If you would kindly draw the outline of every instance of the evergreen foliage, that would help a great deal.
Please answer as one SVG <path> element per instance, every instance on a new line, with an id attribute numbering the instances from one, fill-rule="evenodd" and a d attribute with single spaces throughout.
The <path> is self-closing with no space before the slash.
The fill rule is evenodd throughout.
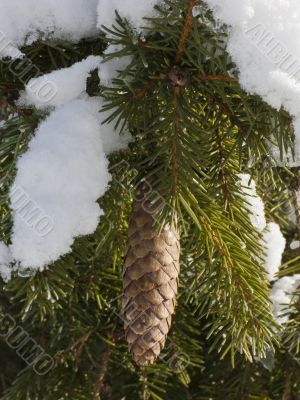
<path id="1" fill-rule="evenodd" d="M 299 236 L 299 229 L 288 220 L 299 176 L 297 168 L 276 167 L 270 155 L 269 143 L 275 144 L 283 152 L 292 147 L 293 135 L 290 116 L 283 110 L 275 111 L 259 97 L 245 93 L 239 85 L 235 67 L 225 49 L 226 27 L 217 27 L 209 10 L 201 3 L 193 14 L 197 0 L 165 0 L 157 9 L 157 17 L 148 20 L 144 35 L 138 36 L 129 23 L 117 14 L 115 24 L 104 28 L 104 35 L 74 44 L 60 41 L 38 41 L 22 50 L 27 58 L 44 73 L 72 65 L 90 55 L 101 55 L 108 44 L 122 45 L 122 49 L 104 57 L 104 62 L 113 58 L 130 56 L 132 60 L 108 88 L 98 81 L 97 73 L 92 73 L 86 85 L 90 96 L 101 95 L 105 101 L 104 106 L 121 135 L 128 126 L 135 139 L 127 149 L 113 154 L 109 158 L 112 181 L 106 195 L 99 200 L 105 213 L 94 235 L 76 239 L 72 251 L 46 270 L 35 275 L 19 276 L 16 272 L 9 284 L 1 283 L 0 316 L 8 314 L 55 360 L 55 367 L 45 375 L 38 375 L 9 347 L 4 339 L 0 341 L 0 387 L 2 400 L 92 400 L 148 399 L 159 400 L 180 399 L 216 399 L 299 400 L 300 387 L 298 358 L 300 350 L 299 332 L 300 318 L 299 304 L 295 301 L 289 323 L 283 332 L 274 320 L 269 295 L 270 286 L 263 268 L 261 234 L 252 226 L 239 177 L 240 172 L 248 172 L 255 180 L 266 207 L 267 218 L 279 223 L 288 240 L 288 245 Z M 124 338 L 121 310 L 122 270 L 131 205 L 137 183 L 143 178 L 151 182 L 154 190 L 163 196 L 165 203 L 158 222 L 160 226 L 178 216 L 182 247 L 180 285 L 175 317 L 165 350 L 155 366 L 139 369 L 132 363 Z M 8 191 L 15 175 L 16 160 L 24 151 L 37 126 L 47 113 L 19 106 L 16 101 L 25 84 L 12 72 L 11 64 L 4 60 L 0 64 L 0 94 L 1 114 L 5 121 L 0 134 L 0 189 L 1 239 L 9 244 L 12 222 L 9 206 Z M 300 273 L 299 250 L 286 250 L 281 275 Z"/>

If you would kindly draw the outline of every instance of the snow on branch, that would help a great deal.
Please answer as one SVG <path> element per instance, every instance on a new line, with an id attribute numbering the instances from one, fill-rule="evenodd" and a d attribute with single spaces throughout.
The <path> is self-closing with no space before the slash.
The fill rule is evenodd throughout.
<path id="1" fill-rule="evenodd" d="M 89 73 L 93 70 L 98 68 L 101 61 L 101 57 L 94 56 L 90 56 L 82 61 L 75 63 L 71 67 L 58 70 L 30 80 L 25 88 L 25 92 L 21 94 L 21 97 L 19 101 L 20 104 L 32 105 L 40 109 L 44 109 L 50 106 L 56 107 L 62 105 L 71 100 L 77 98 L 86 91 L 86 83 Z"/>
<path id="2" fill-rule="evenodd" d="M 239 70 L 239 81 L 242 87 L 250 94 L 257 94 L 278 111 L 282 106 L 293 116 L 296 139 L 296 161 L 290 160 L 290 166 L 300 166 L 300 110 L 299 106 L 300 98 L 300 44 L 299 40 L 300 30 L 299 20 L 300 16 L 300 4 L 298 0 L 275 1 L 265 0 L 206 0 L 207 5 L 214 11 L 215 18 L 229 25 L 229 36 L 227 48 Z"/>
<path id="3" fill-rule="evenodd" d="M 256 189 L 256 185 L 254 181 L 249 174 L 240 174 L 239 176 L 241 184 L 244 199 L 246 204 L 246 208 L 249 210 L 250 220 L 253 226 L 260 231 L 264 230 L 266 226 L 266 220 L 265 215 L 264 204 L 261 198 L 257 194 Z"/>
<path id="4" fill-rule="evenodd" d="M 93 233 L 98 225 L 102 211 L 96 201 L 106 192 L 110 177 L 101 139 L 101 127 L 98 122 L 98 118 L 88 101 L 77 99 L 52 112 L 47 119 L 41 123 L 34 137 L 29 144 L 29 149 L 17 162 L 17 175 L 13 186 L 22 189 L 26 196 L 21 196 L 16 202 L 15 192 L 11 192 L 13 215 L 14 221 L 11 250 L 12 258 L 26 268 L 41 269 L 70 251 L 75 237 Z M 36 209 L 32 209 L 32 202 L 38 205 L 43 214 L 52 219 L 52 229 L 43 234 L 43 225 L 47 222 Z"/>
<path id="5" fill-rule="evenodd" d="M 17 58 L 23 57 L 19 50 L 22 46 L 31 44 L 37 40 L 42 39 L 60 39 L 73 41 L 75 42 L 81 39 L 94 36 L 100 32 L 102 25 L 110 26 L 114 23 L 115 17 L 115 11 L 128 20 L 135 28 L 139 29 L 143 26 L 147 25 L 147 21 L 142 18 L 154 16 L 153 7 L 160 1 L 158 0 L 69 0 L 51 1 L 29 0 L 24 1 L 16 0 L 1 0 L 0 5 L 0 58 L 6 57 Z"/>
<path id="6" fill-rule="evenodd" d="M 155 5 L 161 2 L 161 0 L 114 0 L 106 1 L 108 0 L 99 0 L 98 5 L 97 11 L 98 15 L 98 26 L 100 29 L 103 25 L 106 26 L 111 26 L 115 19 L 115 11 L 117 10 L 121 17 L 125 18 L 135 27 L 139 29 L 147 25 L 147 21 L 143 19 L 145 17 L 150 18 L 155 15 L 154 8 Z"/>
<path id="7" fill-rule="evenodd" d="M 289 318 L 289 306 L 293 299 L 293 295 L 296 290 L 300 284 L 300 274 L 296 274 L 292 276 L 288 276 L 278 279 L 273 286 L 271 292 L 271 299 L 273 303 L 273 309 L 274 315 L 278 323 L 283 324 L 287 322 Z"/>
<path id="8" fill-rule="evenodd" d="M 283 253 L 286 245 L 286 241 L 282 233 L 278 224 L 271 222 L 267 224 L 265 216 L 263 200 L 258 195 L 256 191 L 256 184 L 249 174 L 241 174 L 239 176 L 242 188 L 243 197 L 246 203 L 252 225 L 260 232 L 262 236 L 261 243 L 264 250 L 263 257 L 264 267 L 269 281 L 275 281 L 271 290 L 270 296 L 273 304 L 273 313 L 278 323 L 283 324 L 288 320 L 288 307 L 292 301 L 293 293 L 297 288 L 300 283 L 300 275 L 296 275 L 277 279 L 276 275 L 279 271 L 281 265 Z"/>
<path id="9" fill-rule="evenodd" d="M 62 39 L 74 41 L 78 41 L 83 38 L 95 35 L 98 31 L 97 26 L 97 16 L 96 12 L 98 0 L 68 0 L 52 1 L 30 0 L 23 1 L 15 0 L 1 0 L 0 5 L 0 57 L 9 56 L 13 58 L 20 57 L 21 53 L 15 50 L 25 45 L 32 44 L 35 40 L 48 38 L 55 39 Z"/>
<path id="10" fill-rule="evenodd" d="M 266 270 L 268 274 L 268 278 L 271 282 L 276 279 L 276 275 L 278 272 L 282 262 L 282 256 L 286 245 L 286 241 L 282 233 L 278 224 L 271 222 L 267 226 L 263 234 L 263 244 L 265 248 L 265 257 L 264 261 Z"/>

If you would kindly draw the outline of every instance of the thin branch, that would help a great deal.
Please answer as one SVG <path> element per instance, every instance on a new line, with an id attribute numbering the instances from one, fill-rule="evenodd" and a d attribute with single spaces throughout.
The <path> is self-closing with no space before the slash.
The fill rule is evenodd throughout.
<path id="1" fill-rule="evenodd" d="M 285 383 L 284 391 L 283 395 L 282 400 L 291 400 L 292 390 L 292 372 L 288 372 Z"/>
<path id="2" fill-rule="evenodd" d="M 96 329 L 91 327 L 78 339 L 70 346 L 65 350 L 63 351 L 56 357 L 58 361 L 63 362 L 64 360 L 64 355 L 71 352 L 75 355 L 75 359 L 77 364 L 79 363 L 80 359 L 84 346 L 88 340 L 90 336 L 95 330 Z"/>
<path id="3" fill-rule="evenodd" d="M 148 388 L 148 378 L 145 372 L 146 371 L 142 371 L 142 400 L 149 400 L 150 396 Z"/>
<path id="4" fill-rule="evenodd" d="M 102 358 L 102 362 L 100 368 L 97 380 L 95 386 L 93 400 L 101 400 L 101 393 L 103 389 L 104 380 L 108 366 L 110 357 L 112 352 L 112 345 L 111 347 L 110 345 L 104 353 Z"/>
<path id="5" fill-rule="evenodd" d="M 209 232 L 214 244 L 222 257 L 226 260 L 226 268 L 228 273 L 231 278 L 233 283 L 239 291 L 242 296 L 251 320 L 254 326 L 260 334 L 261 333 L 259 317 L 255 316 L 254 304 L 247 291 L 247 288 L 235 270 L 234 264 L 227 246 L 222 244 L 222 240 L 218 231 L 213 229 L 208 219 L 201 216 L 201 220 L 207 231 Z"/>
<path id="6" fill-rule="evenodd" d="M 140 99 L 144 97 L 149 91 L 155 87 L 156 83 L 156 81 L 155 80 L 151 80 L 141 89 L 133 93 L 132 100 L 135 101 Z"/>
<path id="7" fill-rule="evenodd" d="M 29 109 L 18 107 L 9 102 L 8 101 L 6 98 L 2 97 L 0 99 L 0 109 L 3 109 L 4 111 L 17 113 L 18 114 L 24 117 L 29 115 L 33 112 Z"/>
<path id="8" fill-rule="evenodd" d="M 292 183 L 292 203 L 295 211 L 297 226 L 298 233 L 299 239 L 300 241 L 300 203 L 299 198 L 300 182 L 300 178 L 296 177 Z"/>
<path id="9" fill-rule="evenodd" d="M 168 79 L 168 71 L 166 72 L 162 72 L 157 79 L 153 79 L 145 84 L 143 87 L 132 94 L 131 101 L 136 101 L 141 99 L 148 93 L 153 89 L 154 89 L 158 81 L 162 81 L 163 80 Z M 194 75 L 194 79 L 205 81 L 219 81 L 231 83 L 238 83 L 238 80 L 229 76 L 221 75 L 209 75 L 198 74 Z"/>
<path id="10" fill-rule="evenodd" d="M 232 83 L 238 83 L 238 80 L 235 78 L 225 75 L 209 75 L 197 74 L 193 76 L 195 77 L 193 78 L 204 81 L 218 81 Z"/>
<path id="11" fill-rule="evenodd" d="M 180 122 L 178 106 L 177 101 L 180 91 L 180 88 L 176 87 L 174 89 L 174 111 L 175 115 L 174 130 L 172 142 L 172 155 L 171 159 L 172 165 L 172 174 L 174 185 L 174 191 L 176 195 L 178 193 L 179 175 L 178 151 L 178 146 L 177 142 L 178 138 L 178 133 Z"/>
<path id="12" fill-rule="evenodd" d="M 193 23 L 193 9 L 195 5 L 196 5 L 198 1 L 196 0 L 187 0 L 187 8 L 186 15 L 181 35 L 176 55 L 176 62 L 179 63 L 182 61 L 186 47 L 187 43 Z"/>
<path id="13" fill-rule="evenodd" d="M 218 127 L 216 130 L 216 142 L 218 147 L 219 157 L 219 172 L 218 177 L 220 181 L 220 185 L 223 197 L 224 203 L 224 210 L 227 215 L 228 215 L 228 211 L 229 203 L 231 199 L 231 196 L 229 188 L 229 180 L 227 175 L 223 167 L 224 160 L 223 149 L 223 139 L 220 134 Z"/>

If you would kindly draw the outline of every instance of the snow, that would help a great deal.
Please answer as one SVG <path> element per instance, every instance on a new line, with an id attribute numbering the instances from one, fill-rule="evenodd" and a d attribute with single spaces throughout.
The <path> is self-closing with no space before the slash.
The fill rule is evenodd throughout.
<path id="1" fill-rule="evenodd" d="M 101 135 L 103 146 L 104 152 L 109 155 L 114 152 L 127 148 L 128 144 L 134 139 L 129 132 L 125 130 L 121 135 L 114 129 L 114 123 L 109 123 L 102 124 L 106 118 L 110 116 L 111 113 L 108 111 L 102 111 L 103 101 L 101 98 L 94 98 L 93 103 L 94 111 L 97 112 L 97 117 L 101 125 Z M 100 110 L 100 113 L 97 111 Z"/>
<path id="2" fill-rule="evenodd" d="M 128 144 L 133 138 L 129 132 L 125 130 L 121 135 L 116 131 L 114 127 L 114 123 L 107 123 L 103 124 L 103 121 L 110 116 L 111 112 L 102 110 L 103 104 L 103 99 L 99 97 L 87 97 L 82 97 L 89 103 L 90 111 L 94 116 L 97 120 L 100 128 L 100 134 L 104 152 L 108 155 L 114 152 L 127 148 Z"/>
<path id="3" fill-rule="evenodd" d="M 266 221 L 263 201 L 257 194 L 256 189 L 256 185 L 254 181 L 249 174 L 240 174 L 239 176 L 242 189 L 242 194 L 245 201 L 245 205 L 248 210 L 250 214 L 250 219 L 253 226 L 260 231 L 264 230 L 266 226 Z"/>
<path id="4" fill-rule="evenodd" d="M 264 260 L 265 268 L 268 274 L 268 278 L 271 282 L 275 279 L 276 275 L 280 268 L 282 259 L 282 255 L 285 249 L 286 241 L 284 237 L 281 232 L 279 225 L 275 223 L 271 222 L 267 226 L 263 234 L 263 242 L 265 249 L 265 258 Z"/>
<path id="5" fill-rule="evenodd" d="M 286 150 L 282 148 L 282 155 L 279 148 L 279 147 L 271 143 L 268 143 L 268 146 L 270 154 L 271 155 L 274 166 L 283 167 L 287 165 L 294 165 L 295 160 L 294 159 L 291 149 Z"/>
<path id="6" fill-rule="evenodd" d="M 276 319 L 279 324 L 282 324 L 288 321 L 289 316 L 288 315 L 288 307 L 292 301 L 293 295 L 300 283 L 300 274 L 295 274 L 297 275 L 283 277 L 276 281 L 272 288 L 271 293 L 271 299 L 273 303 L 273 312 Z"/>
<path id="7" fill-rule="evenodd" d="M 263 200 L 257 194 L 256 185 L 249 174 L 240 174 L 239 177 L 242 188 L 242 195 L 246 203 L 246 206 L 250 213 L 250 219 L 252 224 L 262 235 L 262 245 L 265 249 L 264 258 L 264 266 L 270 281 L 276 280 L 276 275 L 281 265 L 282 257 L 287 242 L 282 234 L 278 224 L 271 222 L 267 224 L 265 216 Z M 273 305 L 273 311 L 274 317 L 279 324 L 283 324 L 288 321 L 289 315 L 288 309 L 293 297 L 293 293 L 300 284 L 300 275 L 280 278 L 274 284 L 271 290 L 270 295 Z"/>
<path id="8" fill-rule="evenodd" d="M 265 250 L 264 259 L 264 266 L 270 281 L 275 279 L 281 265 L 282 257 L 287 242 L 282 234 L 278 224 L 271 222 L 267 224 L 266 221 L 264 209 L 264 205 L 261 198 L 257 195 L 255 181 L 250 181 L 251 177 L 249 174 L 240 174 L 239 176 L 242 188 L 243 196 L 246 202 L 246 206 L 250 213 L 251 224 L 260 232 L 262 233 L 262 244 Z M 278 323 L 283 324 L 288 320 L 288 311 L 285 316 L 282 314 L 290 304 L 292 299 L 292 295 L 300 283 L 300 275 L 293 275 L 295 276 L 281 278 L 276 281 L 273 286 L 270 295 L 273 305 L 273 310 L 274 316 Z"/>
<path id="9" fill-rule="evenodd" d="M 20 56 L 20 52 L 16 50 L 25 44 L 30 44 L 39 39 L 62 39 L 74 41 L 79 41 L 80 39 L 92 36 L 98 33 L 97 24 L 97 16 L 96 12 L 98 0 L 49 0 L 45 1 L 37 0 L 0 0 L 0 56 L 11 56 L 15 58 Z"/>
<path id="10" fill-rule="evenodd" d="M 116 9 L 124 17 L 128 19 L 136 28 L 146 24 L 142 17 L 153 15 L 153 6 L 159 2 L 156 0 L 114 0 L 109 1 L 105 0 L 49 0 L 45 1 L 37 0 L 28 0 L 24 1 L 16 0 L 0 0 L 0 58 L 8 56 L 12 58 L 19 58 L 23 55 L 18 49 L 25 45 L 31 44 L 35 41 L 41 39 L 59 39 L 68 40 L 76 42 L 84 38 L 93 36 L 99 33 L 101 25 L 111 26 L 114 22 Z"/>
<path id="11" fill-rule="evenodd" d="M 11 277 L 11 270 L 9 266 L 9 265 L 11 261 L 11 256 L 10 252 L 9 247 L 5 245 L 6 244 L 0 242 L 0 274 L 2 278 L 5 282 L 9 281 Z"/>
<path id="12" fill-rule="evenodd" d="M 113 79 L 118 78 L 118 72 L 124 70 L 131 62 L 133 57 L 127 56 L 122 57 L 116 57 L 107 60 L 103 60 L 99 69 L 99 77 L 102 85 L 107 86 L 111 85 Z M 103 55 L 110 55 L 118 52 L 122 50 L 122 46 L 112 45 L 107 47 Z"/>
<path id="13" fill-rule="evenodd" d="M 214 11 L 215 18 L 230 26 L 230 31 L 227 48 L 239 70 L 239 80 L 242 87 L 249 93 L 254 93 L 259 95 L 274 108 L 278 110 L 283 107 L 293 116 L 296 139 L 296 160 L 289 162 L 290 166 L 300 166 L 300 110 L 298 106 L 300 99 L 300 43 L 298 39 L 300 34 L 300 2 L 296 0 L 273 1 L 267 0 L 206 0 L 207 5 Z"/>
<path id="14" fill-rule="evenodd" d="M 92 56 L 67 68 L 57 70 L 29 81 L 19 100 L 19 103 L 50 111 L 49 116 L 41 122 L 29 144 L 29 149 L 17 160 L 17 174 L 10 192 L 10 204 L 13 216 L 13 231 L 9 248 L 0 242 L 0 274 L 7 281 L 13 268 L 21 273 L 30 269 L 34 271 L 43 269 L 70 251 L 75 238 L 84 235 L 93 234 L 103 213 L 97 202 L 107 189 L 110 177 L 106 155 L 127 147 L 132 135 L 125 131 L 121 136 L 114 128 L 114 124 L 101 124 L 111 113 L 103 110 L 103 99 L 99 97 L 89 97 L 86 92 L 86 81 L 91 70 L 100 67 L 101 57 Z M 42 97 L 40 89 L 48 86 L 56 89 L 51 96 Z"/>
<path id="15" fill-rule="evenodd" d="M 91 71 L 98 68 L 102 57 L 90 56 L 82 61 L 75 63 L 71 67 L 58 70 L 52 72 L 30 80 L 25 88 L 25 92 L 22 93 L 19 102 L 21 104 L 32 105 L 40 109 L 44 109 L 50 106 L 56 107 L 62 105 L 71 100 L 77 98 L 86 91 L 86 81 Z"/>
<path id="16" fill-rule="evenodd" d="M 101 135 L 101 127 L 90 101 L 83 99 L 78 99 L 70 102 L 52 112 L 39 126 L 35 135 L 29 145 L 29 150 L 17 161 L 17 175 L 10 193 L 14 221 L 12 238 L 12 243 L 10 247 L 12 258 L 20 264 L 20 268 L 42 269 L 63 255 L 71 251 L 71 247 L 75 237 L 93 233 L 98 225 L 100 217 L 103 213 L 96 201 L 106 192 L 110 178 L 108 171 L 108 163 L 104 153 Z"/>
<path id="17" fill-rule="evenodd" d="M 90 111 L 94 118 L 98 120 L 99 127 L 102 125 L 100 133 L 104 151 L 107 155 L 113 152 L 126 148 L 132 138 L 129 132 L 124 132 L 121 136 L 114 128 L 114 123 L 101 124 L 110 114 L 110 112 L 101 112 L 103 105 L 103 101 L 101 97 L 88 97 L 86 91 L 86 81 L 90 72 L 95 69 L 100 67 L 101 57 L 89 56 L 88 58 L 69 67 L 54 71 L 37 78 L 31 79 L 28 83 L 25 90 L 21 95 L 18 103 L 28 106 L 34 106 L 39 109 L 43 110 L 49 108 L 58 108 L 71 101 L 77 99 L 82 99 L 89 103 Z M 42 88 L 54 88 L 57 90 L 46 92 Z M 111 70 L 111 77 L 115 74 L 115 70 Z M 42 95 L 44 92 L 45 96 Z"/>
<path id="18" fill-rule="evenodd" d="M 147 24 L 143 17 L 155 16 L 154 6 L 160 2 L 159 0 L 70 0 L 49 0 L 45 1 L 37 0 L 28 0 L 24 1 L 16 0 L 0 0 L 0 58 L 6 57 L 19 58 L 23 56 L 19 49 L 23 46 L 32 44 L 35 40 L 56 39 L 68 40 L 76 42 L 84 38 L 91 37 L 99 33 L 102 25 L 111 26 L 115 20 L 115 10 L 117 10 L 121 16 L 128 19 L 133 26 L 138 30 Z"/>
<path id="19" fill-rule="evenodd" d="M 76 237 L 93 233 L 98 225 L 100 217 L 103 213 L 97 202 L 107 189 L 110 177 L 106 155 L 126 147 L 131 138 L 129 132 L 121 136 L 115 131 L 113 124 L 101 124 L 110 112 L 100 112 L 103 106 L 103 100 L 98 97 L 89 97 L 81 90 L 75 91 L 69 87 L 68 69 L 53 73 L 62 90 L 59 102 L 68 101 L 64 104 L 57 106 L 39 126 L 29 145 L 29 150 L 17 161 L 17 173 L 15 181 L 10 191 L 10 200 L 14 223 L 10 249 L 0 242 L 0 273 L 4 279 L 8 280 L 11 272 L 10 262 L 17 263 L 19 272 L 29 269 L 42 270 L 60 257 L 69 252 Z M 81 87 L 84 80 L 82 75 L 86 76 L 88 69 L 86 65 L 77 76 Z M 79 94 L 79 98 L 67 100 Z M 57 105 L 57 99 L 50 104 Z"/>
<path id="20" fill-rule="evenodd" d="M 292 243 L 291 241 L 290 248 L 290 249 L 295 250 L 299 248 L 300 246 L 300 241 L 293 241 Z"/>
<path id="21" fill-rule="evenodd" d="M 286 241 L 280 229 L 279 225 L 273 222 L 267 223 L 266 221 L 264 205 L 262 200 L 258 195 L 256 189 L 256 184 L 249 174 L 240 174 L 239 177 L 242 189 L 242 196 L 245 201 L 248 210 L 250 214 L 250 220 L 252 224 L 262 235 L 262 239 L 261 244 L 264 249 L 264 267 L 267 273 L 268 278 L 271 282 L 275 279 L 281 265 L 282 257 L 286 245 Z"/>
<path id="22" fill-rule="evenodd" d="M 98 17 L 98 26 L 100 29 L 103 25 L 106 26 L 110 26 L 114 23 L 115 19 L 115 10 L 117 10 L 121 17 L 127 19 L 135 28 L 139 29 L 147 25 L 147 21 L 143 20 L 144 17 L 150 17 L 155 15 L 154 6 L 162 1 L 158 0 L 110 0 L 109 2 L 106 0 L 99 0 L 98 5 L 97 11 Z"/>

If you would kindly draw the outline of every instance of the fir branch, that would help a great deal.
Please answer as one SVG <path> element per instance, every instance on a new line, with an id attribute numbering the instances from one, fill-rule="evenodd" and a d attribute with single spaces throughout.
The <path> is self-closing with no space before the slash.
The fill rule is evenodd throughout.
<path id="1" fill-rule="evenodd" d="M 225 82 L 239 84 L 238 80 L 235 78 L 225 75 L 207 75 L 199 73 L 197 73 L 193 75 L 194 78 L 201 81 L 208 81 Z"/>
<path id="2" fill-rule="evenodd" d="M 138 90 L 132 94 L 132 101 L 136 101 L 141 99 L 150 91 L 155 87 L 156 83 L 155 79 L 146 83 L 143 88 Z"/>
<path id="3" fill-rule="evenodd" d="M 178 133 L 180 125 L 180 120 L 178 107 L 177 103 L 178 99 L 177 99 L 180 93 L 180 88 L 176 87 L 174 89 L 174 126 L 172 142 L 172 162 L 171 160 L 172 167 L 172 171 L 173 185 L 174 183 L 173 189 L 174 187 L 173 192 L 175 196 L 177 196 L 179 187 L 179 176 L 178 172 L 179 170 L 177 141 L 178 139 Z"/>
<path id="4" fill-rule="evenodd" d="M 112 351 L 112 346 L 108 346 L 107 350 L 103 353 L 102 360 L 97 380 L 96 382 L 94 391 L 93 400 L 101 400 L 101 393 L 103 389 L 104 381 L 109 362 Z"/>
<path id="5" fill-rule="evenodd" d="M 4 97 L 1 97 L 0 100 L 0 107 L 8 113 L 15 113 L 23 117 L 25 117 L 31 114 L 32 114 L 32 110 L 27 108 L 22 107 L 18 107 L 10 102 Z"/>
<path id="6" fill-rule="evenodd" d="M 69 347 L 61 353 L 59 355 L 57 358 L 61 361 L 63 360 L 65 354 L 72 352 L 75 356 L 75 362 L 78 364 L 80 362 L 80 358 L 84 347 L 91 335 L 95 330 L 95 328 L 89 327 L 86 332 Z"/>
<path id="7" fill-rule="evenodd" d="M 282 400 L 291 400 L 292 392 L 292 372 L 291 372 L 289 364 L 287 366 L 287 372 L 285 384 L 284 391 L 282 398 Z"/>
<path id="8" fill-rule="evenodd" d="M 209 233 L 215 246 L 218 250 L 220 255 L 223 257 L 226 262 L 223 264 L 226 266 L 228 275 L 233 286 L 235 286 L 240 293 L 248 313 L 253 325 L 259 334 L 262 333 L 260 321 L 259 317 L 255 315 L 256 313 L 255 304 L 249 294 L 249 290 L 242 281 L 239 275 L 240 272 L 236 270 L 235 262 L 232 258 L 231 254 L 225 243 L 222 240 L 220 233 L 216 230 L 215 230 L 205 215 L 199 218 Z M 249 360 L 252 361 L 252 357 L 250 355 Z"/>
<path id="9" fill-rule="evenodd" d="M 143 369 L 141 375 L 142 387 L 141 400 L 149 400 L 150 396 L 150 394 L 148 388 L 148 379 L 147 375 Z"/>
<path id="10" fill-rule="evenodd" d="M 203 6 L 201 16 L 192 17 L 192 7 L 198 2 L 189 0 L 165 0 L 166 7 L 157 6 L 158 16 L 149 20 L 152 26 L 145 31 L 145 41 L 137 40 L 120 16 L 112 29 L 107 31 L 113 38 L 112 43 L 122 48 L 114 57 L 130 56 L 132 62 L 114 81 L 112 87 L 103 89 L 107 109 L 112 110 L 112 121 L 128 126 L 136 138 L 129 151 L 110 155 L 110 161 L 116 163 L 126 159 L 131 166 L 140 166 L 140 176 L 156 175 L 155 187 L 164 189 L 171 195 L 166 200 L 178 213 L 181 227 L 186 228 L 186 236 L 182 236 L 182 264 L 181 285 L 171 352 L 172 360 L 177 359 L 178 346 L 189 358 L 188 371 L 180 373 L 167 364 L 167 357 L 147 371 L 147 381 L 141 391 L 140 371 L 134 369 L 126 353 L 125 345 L 114 346 L 113 333 L 120 329 L 121 322 L 117 312 L 120 302 L 121 272 L 132 193 L 132 178 L 121 182 L 123 190 L 117 190 L 120 181 L 118 173 L 101 203 L 106 213 L 94 235 L 78 238 L 71 253 L 34 278 L 16 278 L 3 289 L 1 304 L 21 316 L 25 328 L 35 338 L 43 329 L 47 334 L 50 354 L 59 354 L 58 349 L 68 348 L 65 362 L 42 378 L 28 370 L 18 374 L 18 364 L 13 360 L 14 367 L 5 366 L 6 400 L 52 400 L 72 398 L 87 400 L 105 397 L 113 400 L 139 398 L 143 391 L 146 398 L 163 399 L 231 400 L 238 398 L 282 398 L 286 376 L 286 366 L 278 353 L 276 369 L 270 372 L 262 368 L 259 363 L 250 364 L 237 354 L 237 369 L 232 369 L 230 356 L 219 362 L 220 355 L 244 353 L 251 360 L 253 349 L 259 356 L 272 345 L 274 331 L 268 296 L 269 290 L 259 263 L 258 235 L 250 224 L 240 197 L 241 191 L 236 178 L 241 166 L 247 164 L 248 157 L 269 155 L 265 139 L 273 138 L 282 148 L 289 149 L 292 133 L 286 113 L 274 111 L 259 99 L 242 91 L 236 79 L 228 75 L 234 66 L 223 47 L 224 33 L 215 31 L 210 12 Z M 1 162 L 0 183 L 4 186 L 1 207 L 5 211 L 7 186 L 13 175 L 16 157 L 24 150 L 42 115 L 32 109 L 29 117 L 18 115 L 8 121 L 2 129 L 0 144 Z M 91 54 L 100 54 L 105 45 L 100 37 L 89 42 L 69 43 L 35 43 L 22 50 L 45 73 L 72 64 Z M 182 88 L 170 77 L 175 62 L 180 63 L 190 82 Z M 299 350 L 299 312 L 295 313 L 294 325 L 290 329 L 290 344 L 296 355 Z M 23 88 L 9 77 L 2 80 L 1 89 L 8 83 L 16 95 Z M 295 376 L 299 371 L 292 364 L 292 397 L 295 397 L 300 385 Z M 92 93 L 100 93 L 97 83 L 92 81 Z M 97 333 L 91 336 L 90 327 L 97 327 Z M 101 346 L 98 339 L 105 341 L 106 345 Z M 174 205 L 174 195 L 180 200 Z"/>
<path id="11" fill-rule="evenodd" d="M 217 168 L 219 169 L 218 178 L 220 180 L 220 184 L 224 206 L 225 213 L 228 214 L 228 210 L 229 202 L 232 200 L 229 185 L 229 179 L 228 174 L 226 170 L 224 170 L 224 162 L 226 158 L 224 154 L 223 145 L 225 141 L 225 137 L 222 138 L 218 127 L 216 130 L 216 141 L 218 149 L 219 155 L 218 166 Z"/>
<path id="12" fill-rule="evenodd" d="M 186 14 L 180 39 L 177 50 L 176 57 L 176 61 L 178 64 L 181 63 L 184 55 L 185 50 L 188 40 L 193 24 L 193 9 L 196 4 L 197 4 L 197 0 L 187 0 L 187 7 Z"/>
<path id="13" fill-rule="evenodd" d="M 299 241 L 300 239 L 300 209 L 299 198 L 300 182 L 300 178 L 297 176 L 296 175 L 292 182 L 292 189 L 291 187 L 292 195 L 292 202 L 294 209 L 296 217 L 297 227 Z"/>

